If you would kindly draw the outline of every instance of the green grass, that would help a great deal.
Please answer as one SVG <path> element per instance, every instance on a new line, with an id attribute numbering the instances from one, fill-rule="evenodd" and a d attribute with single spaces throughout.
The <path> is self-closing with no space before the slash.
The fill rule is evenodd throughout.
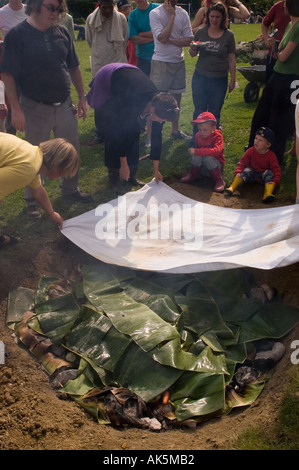
<path id="1" fill-rule="evenodd" d="M 235 447 L 238 450 L 298 450 L 299 446 L 299 368 L 294 366 L 290 371 L 288 384 L 279 412 L 278 418 L 274 425 L 263 427 L 254 427 L 247 430 L 240 434 L 236 440 Z"/>
<path id="2" fill-rule="evenodd" d="M 56 210 L 60 211 L 63 217 L 67 219 L 115 197 L 115 194 L 110 191 L 107 186 L 107 170 L 104 164 L 104 153 L 103 148 L 89 148 L 83 145 L 86 140 L 94 135 L 94 119 L 93 110 L 89 109 L 85 122 L 80 119 L 78 124 L 81 147 L 81 159 L 80 188 L 93 194 L 95 203 L 82 207 L 82 204 L 68 206 L 61 200 L 58 182 L 46 181 L 45 185 Z M 237 71 L 237 80 L 239 87 L 226 97 L 222 112 L 221 120 L 225 145 L 226 164 L 224 171 L 224 177 L 227 182 L 231 181 L 235 166 L 244 152 L 244 147 L 248 141 L 252 117 L 257 103 L 245 103 L 243 95 L 247 80 Z M 186 173 L 190 165 L 190 157 L 187 151 L 187 143 L 178 141 L 172 143 L 169 139 L 171 129 L 170 124 L 166 122 L 163 134 L 163 148 L 161 157 L 160 168 L 165 181 L 170 183 Z M 23 190 L 19 190 L 5 198 L 2 203 L 1 212 L 2 227 L 7 226 L 13 232 L 20 232 L 19 227 L 22 227 L 22 234 L 31 234 L 33 224 L 25 218 L 25 205 L 23 199 Z M 186 48 L 185 55 L 187 82 L 187 91 L 183 96 L 181 106 L 180 126 L 182 130 L 188 133 L 192 132 L 191 122 L 193 114 L 193 106 L 191 90 L 191 81 L 197 58 L 191 58 Z M 296 157 L 288 157 L 284 166 L 281 185 L 279 194 L 292 198 L 295 198 L 295 179 Z M 81 67 L 87 92 L 91 81 L 90 60 L 90 49 L 85 41 L 77 41 L 75 46 L 81 62 Z M 260 33 L 260 25 L 234 24 L 230 27 L 235 32 L 236 42 L 255 39 Z M 152 165 L 150 161 L 146 160 L 140 163 L 138 174 L 140 178 L 147 182 L 152 179 Z M 145 135 L 141 135 L 140 154 L 148 153 L 144 147 Z M 73 88 L 72 95 L 74 102 L 78 99 Z M 47 222 L 50 230 L 56 230 L 52 225 Z M 121 124 L 116 121 L 116 127 Z M 40 230 L 44 230 L 41 223 Z M 240 66 L 249 64 L 237 64 Z M 48 220 L 44 216 L 43 221 Z M 36 236 L 40 234 L 35 232 Z"/>

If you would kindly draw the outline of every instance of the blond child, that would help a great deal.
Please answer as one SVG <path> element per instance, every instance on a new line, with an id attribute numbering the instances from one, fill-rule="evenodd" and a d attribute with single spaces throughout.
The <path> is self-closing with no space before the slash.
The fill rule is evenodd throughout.
<path id="1" fill-rule="evenodd" d="M 241 183 L 263 183 L 265 186 L 262 201 L 266 203 L 272 202 L 275 198 L 273 194 L 275 186 L 279 184 L 281 175 L 281 170 L 275 153 L 270 149 L 272 144 L 274 143 L 275 137 L 271 129 L 262 126 L 255 134 L 254 145 L 247 150 L 246 151 L 240 160 L 234 173 L 234 179 L 232 183 L 225 191 L 227 195 L 232 196 L 234 192 Z"/>
<path id="2" fill-rule="evenodd" d="M 197 124 L 198 131 L 195 135 L 195 146 L 188 149 L 189 154 L 192 155 L 191 168 L 187 176 L 181 178 L 181 182 L 188 183 L 198 180 L 199 175 L 212 177 L 215 184 L 214 189 L 215 192 L 223 192 L 225 184 L 222 177 L 222 173 L 225 161 L 224 154 L 224 144 L 221 132 L 216 128 L 217 124 L 215 116 L 209 112 L 203 112 L 198 116 L 196 120 L 192 121 L 192 125 Z"/>

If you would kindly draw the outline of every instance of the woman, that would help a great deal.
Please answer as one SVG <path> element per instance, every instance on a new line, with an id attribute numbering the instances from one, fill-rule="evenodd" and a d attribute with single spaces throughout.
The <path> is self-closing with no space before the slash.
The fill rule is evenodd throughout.
<path id="1" fill-rule="evenodd" d="M 262 126 L 271 128 L 275 135 L 275 141 L 272 148 L 280 164 L 282 163 L 286 144 L 290 129 L 295 129 L 294 115 L 295 117 L 296 91 L 299 75 L 299 4 L 298 0 L 285 0 L 286 11 L 289 15 L 291 20 L 286 29 L 278 49 L 278 56 L 271 76 L 266 85 L 253 117 L 251 127 L 251 131 L 249 141 L 249 146 L 253 145 L 254 138 L 256 130 Z"/>
<path id="2" fill-rule="evenodd" d="M 265 44 L 267 48 L 266 78 L 266 82 L 269 79 L 273 71 L 274 66 L 276 62 L 278 46 L 284 34 L 285 30 L 287 26 L 290 21 L 290 17 L 286 14 L 285 7 L 285 0 L 281 0 L 274 4 L 263 19 L 261 26 L 262 33 Z M 275 35 L 273 35 L 273 31 L 277 31 Z"/>
<path id="3" fill-rule="evenodd" d="M 208 111 L 214 115 L 217 121 L 217 127 L 219 127 L 221 111 L 227 90 L 230 92 L 235 88 L 236 72 L 235 41 L 234 34 L 226 27 L 227 19 L 227 10 L 221 2 L 209 6 L 207 17 L 207 24 L 196 31 L 193 41 L 201 41 L 202 45 L 191 44 L 189 52 L 193 58 L 199 54 L 198 59 L 192 80 L 192 91 L 194 107 L 194 112 L 193 119 L 203 112 Z M 228 72 L 230 72 L 230 80 L 228 85 Z M 197 132 L 196 127 L 193 132 Z"/>
<path id="4" fill-rule="evenodd" d="M 38 146 L 33 146 L 28 142 L 10 134 L 0 133 L 0 205 L 3 198 L 18 189 L 28 185 L 33 197 L 45 211 L 50 218 L 52 222 L 62 227 L 63 220 L 59 213 L 55 212 L 45 189 L 41 183 L 41 179 L 39 175 L 43 175 L 52 180 L 62 177 L 71 177 L 75 175 L 79 167 L 79 157 L 77 152 L 73 146 L 64 139 L 58 138 L 43 142 Z M 17 243 L 18 239 L 12 236 L 0 234 L 0 246 Z"/>
<path id="5" fill-rule="evenodd" d="M 139 163 L 139 143 L 140 133 L 139 118 L 145 119 L 150 115 L 152 123 L 151 149 L 150 158 L 153 162 L 153 170 L 156 183 L 163 179 L 159 169 L 159 163 L 162 145 L 162 129 L 164 121 L 174 121 L 178 118 L 179 109 L 176 101 L 170 93 L 160 93 L 150 78 L 138 68 L 129 64 L 121 63 L 112 63 L 100 68 L 90 85 L 90 90 L 86 97 L 90 107 L 97 110 L 103 131 L 105 148 L 105 164 L 108 169 L 108 177 L 112 190 L 123 195 L 126 191 L 120 179 L 127 181 L 133 186 L 143 185 L 136 177 Z"/>
<path id="6" fill-rule="evenodd" d="M 221 0 L 226 7 L 228 11 L 228 21 L 236 19 L 246 20 L 250 15 L 250 13 L 244 4 L 238 0 Z M 195 16 L 192 26 L 193 35 L 200 26 L 206 22 L 206 16 L 208 8 L 211 4 L 211 0 L 205 0 L 202 7 L 198 10 Z"/>

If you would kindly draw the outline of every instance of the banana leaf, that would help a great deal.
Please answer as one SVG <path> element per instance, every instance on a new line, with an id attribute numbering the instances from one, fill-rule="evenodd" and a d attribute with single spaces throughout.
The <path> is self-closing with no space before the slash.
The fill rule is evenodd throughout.
<path id="1" fill-rule="evenodd" d="M 95 387 L 99 387 L 104 386 L 99 377 L 93 370 L 88 363 L 83 359 L 81 359 L 78 370 L 78 374 L 76 378 L 68 381 L 61 389 L 61 391 L 66 393 L 75 397 L 79 397 L 84 395 Z"/>
<path id="2" fill-rule="evenodd" d="M 109 318 L 116 329 L 120 332 L 131 337 L 144 351 L 149 351 L 159 344 L 166 341 L 179 337 L 178 331 L 171 325 L 165 321 L 145 305 L 138 303 L 122 292 L 114 295 L 105 295 L 101 297 L 101 307 L 105 313 Z"/>
<path id="3" fill-rule="evenodd" d="M 262 391 L 264 386 L 264 382 L 256 384 L 251 384 L 247 385 L 245 391 L 244 389 L 243 395 L 238 394 L 232 391 L 227 395 L 226 400 L 226 407 L 225 411 L 226 415 L 231 409 L 238 407 L 246 406 L 251 405 L 255 401 Z"/>
<path id="4" fill-rule="evenodd" d="M 176 300 L 182 309 L 182 318 L 184 327 L 196 332 L 200 336 L 212 329 L 217 334 L 224 338 L 229 337 L 233 337 L 233 333 L 223 320 L 216 302 L 207 289 L 200 281 L 193 281 L 187 288 L 186 295 L 177 295 Z"/>
<path id="5" fill-rule="evenodd" d="M 144 401 L 149 402 L 169 388 L 183 373 L 185 371 L 166 366 L 160 364 L 152 358 L 150 354 L 142 350 L 133 340 L 129 345 L 115 369 L 114 374 L 115 381 L 122 386 L 127 388 L 141 397 Z"/>
<path id="6" fill-rule="evenodd" d="M 68 333 L 78 317 L 80 309 L 72 294 L 67 294 L 62 296 L 48 300 L 37 305 L 36 306 L 35 310 L 38 316 L 38 323 L 43 334 L 50 338 L 53 343 L 60 343 Z M 29 324 L 33 329 L 35 324 L 33 320 Z"/>
<path id="7" fill-rule="evenodd" d="M 120 284 L 124 292 L 135 301 L 146 305 L 163 319 L 171 323 L 175 323 L 179 318 L 181 311 L 174 299 L 174 294 L 171 290 L 153 283 L 147 280 L 136 277 L 128 282 L 126 281 Z"/>
<path id="8" fill-rule="evenodd" d="M 229 293 L 229 297 L 237 297 L 247 292 L 250 288 L 252 284 L 252 280 L 245 269 L 239 268 L 241 269 L 222 270 L 210 272 L 203 272 L 195 274 L 194 278 L 199 280 L 201 282 L 211 291 L 214 289 L 225 294 L 227 296 Z"/>
<path id="9" fill-rule="evenodd" d="M 244 343 L 264 338 L 280 338 L 289 332 L 299 321 L 299 312 L 298 308 L 292 306 L 281 302 L 273 302 L 263 305 L 255 315 L 246 321 L 234 322 L 241 328 L 239 342 Z"/>
<path id="10" fill-rule="evenodd" d="M 66 343 L 66 347 L 80 356 L 86 359 L 89 363 L 113 372 L 117 363 L 120 359 L 131 341 L 129 337 L 118 332 L 114 327 L 110 319 L 101 313 L 89 308 L 84 308 L 84 319 L 71 330 Z"/>
<path id="11" fill-rule="evenodd" d="M 147 272 L 147 280 L 152 283 L 162 288 L 166 289 L 167 292 L 172 292 L 174 296 L 176 293 L 183 292 L 187 285 L 194 280 L 194 274 L 184 274 L 158 273 L 155 272 L 150 274 L 150 276 Z"/>
<path id="12" fill-rule="evenodd" d="M 228 373 L 227 371 L 225 357 L 223 354 L 215 354 L 210 347 L 206 346 L 199 356 L 183 351 L 181 347 L 180 339 L 177 338 L 164 345 L 160 348 L 156 348 L 152 353 L 152 357 L 159 363 L 173 367 L 177 369 L 194 371 L 197 372 L 208 372 L 211 374 L 223 374 Z"/>
<path id="13" fill-rule="evenodd" d="M 11 289 L 8 296 L 8 305 L 6 315 L 6 326 L 14 331 L 16 324 L 22 321 L 23 315 L 25 312 L 33 309 L 35 304 L 36 291 L 28 288 L 19 287 Z"/>
<path id="14" fill-rule="evenodd" d="M 56 278 L 49 276 L 42 276 L 40 279 L 36 296 L 35 305 L 36 309 L 39 304 L 42 304 L 47 301 L 51 298 L 51 289 L 56 285 L 60 287 L 60 295 L 69 293 L 72 291 L 72 287 L 71 282 L 66 279 Z"/>
<path id="15" fill-rule="evenodd" d="M 120 292 L 120 283 L 125 280 L 135 278 L 135 273 L 131 270 L 125 268 L 98 263 L 97 265 L 83 266 L 82 271 L 84 293 L 90 302 L 97 307 L 97 300 L 99 296 Z"/>
<path id="16" fill-rule="evenodd" d="M 62 388 L 101 423 L 109 422 L 104 409 L 95 404 L 85 403 L 82 397 L 95 387 L 111 386 L 126 387 L 148 403 L 169 389 L 178 422 L 221 414 L 236 406 L 252 403 L 263 387 L 263 383 L 248 387 L 244 396 L 230 394 L 226 397 L 227 388 L 232 380 L 237 366 L 245 361 L 251 342 L 263 338 L 281 338 L 299 322 L 299 310 L 280 301 L 263 304 L 259 301 L 243 296 L 251 288 L 248 276 L 241 270 L 183 275 L 135 272 L 129 269 L 99 263 L 82 268 L 82 281 L 66 283 L 62 279 L 60 286 L 67 289 L 59 297 L 49 298 L 49 287 L 60 281 L 53 278 L 41 278 L 35 301 L 32 307 L 33 292 L 18 291 L 12 292 L 9 298 L 7 321 L 12 325 L 30 305 L 35 316 L 27 322 L 27 326 L 60 344 L 81 358 L 77 377 Z"/>
<path id="17" fill-rule="evenodd" d="M 225 405 L 225 395 L 224 378 L 222 374 L 216 375 L 211 375 L 207 373 L 195 373 L 187 372 L 173 385 L 171 392 L 171 399 L 174 406 L 177 419 L 180 422 L 198 416 L 208 415 L 224 409 Z"/>

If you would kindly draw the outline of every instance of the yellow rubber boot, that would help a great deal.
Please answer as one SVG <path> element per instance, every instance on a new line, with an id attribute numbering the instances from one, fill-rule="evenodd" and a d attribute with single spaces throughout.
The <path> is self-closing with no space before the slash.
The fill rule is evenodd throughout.
<path id="1" fill-rule="evenodd" d="M 232 196 L 234 192 L 241 183 L 243 182 L 241 177 L 240 174 L 236 174 L 234 178 L 232 183 L 231 184 L 227 189 L 226 187 L 225 193 L 228 195 Z"/>
<path id="2" fill-rule="evenodd" d="M 262 200 L 263 203 L 268 203 L 272 202 L 275 198 L 275 197 L 273 194 L 273 192 L 275 188 L 275 183 L 266 183 L 265 185 L 264 194 Z"/>

